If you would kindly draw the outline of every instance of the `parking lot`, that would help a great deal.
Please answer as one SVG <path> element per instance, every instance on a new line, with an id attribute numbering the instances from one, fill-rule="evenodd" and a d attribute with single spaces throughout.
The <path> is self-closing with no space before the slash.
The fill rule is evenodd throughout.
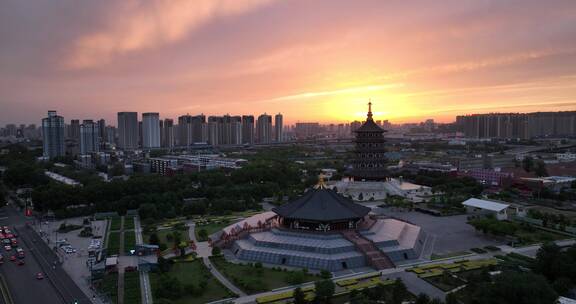
<path id="1" fill-rule="evenodd" d="M 36 229 L 42 231 L 43 239 L 52 247 L 57 246 L 59 255 L 63 263 L 62 266 L 71 277 L 80 287 L 87 294 L 92 295 L 93 293 L 90 288 L 90 272 L 89 251 L 99 250 L 103 244 L 103 236 L 106 230 L 106 221 L 92 221 L 90 224 L 94 237 L 83 237 L 79 236 L 81 229 L 75 230 L 65 233 L 58 232 L 58 229 L 62 223 L 77 225 L 82 225 L 84 218 L 73 218 L 60 221 L 43 222 L 41 225 L 36 226 Z M 94 246 L 100 242 L 100 247 Z"/>
<path id="2" fill-rule="evenodd" d="M 375 212 L 403 220 L 418 225 L 434 237 L 434 244 L 433 253 L 438 254 L 443 254 L 467 250 L 477 247 L 482 247 L 490 245 L 503 245 L 505 242 L 488 237 L 475 231 L 474 227 L 468 224 L 466 215 L 447 216 L 439 217 L 412 211 L 407 212 L 397 211 L 393 211 L 388 209 L 376 208 Z"/>

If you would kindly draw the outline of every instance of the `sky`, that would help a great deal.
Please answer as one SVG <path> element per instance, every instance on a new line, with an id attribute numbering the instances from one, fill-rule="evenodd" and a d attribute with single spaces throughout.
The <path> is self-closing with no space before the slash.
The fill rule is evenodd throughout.
<path id="1" fill-rule="evenodd" d="M 375 119 L 388 119 L 394 122 L 413 122 L 431 118 L 441 122 L 452 122 L 456 115 L 476 113 L 553 111 L 576 110 L 576 2 L 572 0 L 407 0 L 401 1 L 385 0 L 120 0 L 79 1 L 75 0 L 0 0 L 0 123 L 39 123 L 48 110 L 56 110 L 66 119 L 104 119 L 115 125 L 118 111 L 159 112 L 162 118 L 174 118 L 187 113 L 205 115 L 283 113 L 285 122 L 343 122 L 364 119 L 368 101 L 372 100 Z"/>

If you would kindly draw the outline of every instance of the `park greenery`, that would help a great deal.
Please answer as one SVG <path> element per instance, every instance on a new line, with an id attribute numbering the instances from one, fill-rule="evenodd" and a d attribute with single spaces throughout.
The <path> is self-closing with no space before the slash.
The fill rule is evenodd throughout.
<path id="1" fill-rule="evenodd" d="M 39 151 L 30 151 L 18 145 L 8 146 L 8 153 L 0 157 L 0 166 L 6 167 L 3 177 L 4 184 L 13 189 L 22 188 L 32 188 L 32 197 L 36 210 L 42 212 L 53 211 L 57 217 L 65 217 L 87 215 L 97 212 L 115 211 L 124 215 L 127 210 L 138 209 L 143 220 L 150 218 L 158 219 L 171 218 L 182 215 L 228 214 L 234 212 L 260 208 L 259 203 L 264 197 L 283 198 L 294 198 L 301 194 L 305 188 L 316 180 L 316 172 L 308 171 L 303 166 L 285 158 L 280 159 L 261 157 L 255 157 L 247 166 L 234 171 L 214 170 L 168 177 L 153 175 L 135 175 L 126 180 L 119 179 L 108 182 L 95 178 L 93 172 L 82 170 L 74 170 L 69 167 L 55 167 L 52 162 L 41 163 L 36 161 Z M 51 181 L 44 173 L 45 170 L 52 170 L 72 178 L 78 179 L 83 183 L 83 187 L 75 187 Z"/>
<path id="2" fill-rule="evenodd" d="M 154 303 L 196 304 L 205 303 L 235 296 L 212 276 L 209 271 L 199 258 L 189 261 L 176 262 L 159 258 L 159 268 L 150 274 Z"/>
<path id="3" fill-rule="evenodd" d="M 510 221 L 501 221 L 491 217 L 481 217 L 470 220 L 469 224 L 473 226 L 477 231 L 494 236 L 501 237 L 506 237 L 512 241 L 516 245 L 524 245 L 542 242 L 547 242 L 566 238 L 565 236 L 548 231 L 542 230 L 529 224 Z"/>

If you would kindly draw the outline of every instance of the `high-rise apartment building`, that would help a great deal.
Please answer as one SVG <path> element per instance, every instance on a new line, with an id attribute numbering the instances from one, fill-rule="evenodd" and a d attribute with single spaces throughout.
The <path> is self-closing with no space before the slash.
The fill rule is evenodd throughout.
<path id="1" fill-rule="evenodd" d="M 223 144 L 223 134 L 222 130 L 223 126 L 223 118 L 218 116 L 210 116 L 207 123 L 208 125 L 208 143 L 214 146 L 220 145 Z"/>
<path id="2" fill-rule="evenodd" d="M 43 156 L 50 158 L 60 157 L 65 155 L 65 148 L 64 141 L 65 137 L 64 130 L 64 120 L 62 116 L 58 116 L 56 111 L 48 111 L 48 116 L 42 120 L 43 142 Z"/>
<path id="3" fill-rule="evenodd" d="M 178 120 L 178 145 L 183 146 L 189 146 L 195 143 L 207 142 L 206 117 L 203 115 L 192 116 L 187 114 L 179 117 Z"/>
<path id="4" fill-rule="evenodd" d="M 159 113 L 142 113 L 142 145 L 144 149 L 160 148 L 160 128 Z"/>
<path id="5" fill-rule="evenodd" d="M 272 118 L 269 114 L 268 116 L 266 113 L 259 116 L 257 121 L 256 124 L 256 140 L 258 143 L 265 144 L 270 143 L 272 140 Z"/>
<path id="6" fill-rule="evenodd" d="M 576 111 L 571 111 L 567 112 L 549 112 L 523 113 L 501 113 L 477 114 L 461 116 L 457 116 L 456 121 L 456 125 L 467 137 L 478 138 L 522 139 L 527 139 L 539 137 L 564 136 L 572 136 L 576 135 Z"/>
<path id="7" fill-rule="evenodd" d="M 84 120 L 80 127 L 80 153 L 83 155 L 89 154 L 95 152 L 99 152 L 100 145 L 99 134 L 99 128 L 98 124 L 94 123 L 93 120 Z"/>
<path id="8" fill-rule="evenodd" d="M 68 138 L 71 139 L 76 140 L 74 141 L 80 142 L 80 120 L 76 119 L 72 119 L 68 128 Z"/>
<path id="9" fill-rule="evenodd" d="M 118 147 L 125 150 L 133 150 L 138 148 L 139 134 L 139 125 L 138 121 L 137 112 L 118 112 Z"/>
<path id="10" fill-rule="evenodd" d="M 254 116 L 250 115 L 245 115 L 243 116 L 242 117 L 242 143 L 245 144 L 253 144 L 254 142 L 254 126 L 255 122 L 254 120 Z"/>
<path id="11" fill-rule="evenodd" d="M 105 143 L 107 141 L 106 138 L 106 123 L 104 119 L 100 119 L 97 124 L 98 130 L 98 134 L 100 141 L 101 144 Z"/>
<path id="12" fill-rule="evenodd" d="M 275 115 L 274 124 L 274 140 L 277 142 L 282 142 L 283 140 L 283 117 L 281 113 L 279 113 Z"/>
<path id="13" fill-rule="evenodd" d="M 162 131 L 161 135 L 162 139 L 161 146 L 167 148 L 173 148 L 175 145 L 175 132 L 174 123 L 173 119 L 164 119 L 164 120 L 162 124 Z"/>

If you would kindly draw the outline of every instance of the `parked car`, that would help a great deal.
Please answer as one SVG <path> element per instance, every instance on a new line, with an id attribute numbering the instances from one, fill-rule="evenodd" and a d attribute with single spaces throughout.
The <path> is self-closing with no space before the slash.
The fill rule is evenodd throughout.
<path id="1" fill-rule="evenodd" d="M 39 280 L 45 279 L 44 278 L 44 277 L 43 273 L 39 272 L 36 274 L 36 279 Z"/>

